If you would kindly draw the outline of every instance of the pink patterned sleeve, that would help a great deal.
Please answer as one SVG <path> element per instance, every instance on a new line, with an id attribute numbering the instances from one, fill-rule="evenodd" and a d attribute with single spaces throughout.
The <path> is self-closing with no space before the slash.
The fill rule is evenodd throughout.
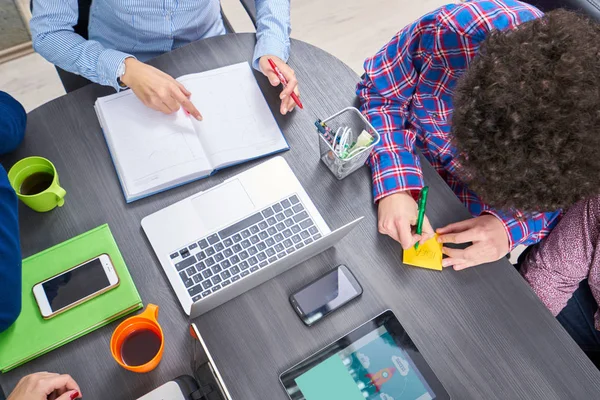
<path id="1" fill-rule="evenodd" d="M 556 316 L 566 305 L 581 281 L 587 278 L 593 295 L 597 302 L 600 298 L 600 197 L 595 197 L 577 203 L 570 208 L 545 240 L 530 252 L 521 268 L 521 273 L 548 309 Z M 600 328 L 598 312 L 595 317 L 596 329 Z"/>

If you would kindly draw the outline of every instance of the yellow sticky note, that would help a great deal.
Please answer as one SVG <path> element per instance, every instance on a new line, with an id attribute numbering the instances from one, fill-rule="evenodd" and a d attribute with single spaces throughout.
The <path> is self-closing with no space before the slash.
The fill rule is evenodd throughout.
<path id="1" fill-rule="evenodd" d="M 442 244 L 437 242 L 437 234 L 419 247 L 417 251 L 414 246 L 404 251 L 403 256 L 403 263 L 414 266 L 424 268 L 438 270 L 442 270 Z"/>

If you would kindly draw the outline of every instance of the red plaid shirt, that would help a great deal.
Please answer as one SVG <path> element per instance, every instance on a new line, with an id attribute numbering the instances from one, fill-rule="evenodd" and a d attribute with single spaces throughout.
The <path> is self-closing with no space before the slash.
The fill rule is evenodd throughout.
<path id="1" fill-rule="evenodd" d="M 471 61 L 477 54 L 480 45 L 490 31 L 512 29 L 521 23 L 541 17 L 542 13 L 532 6 L 513 0 L 478 0 L 457 4 L 451 4 L 436 10 L 404 28 L 374 56 L 365 61 L 365 78 L 358 84 L 357 93 L 360 98 L 362 111 L 381 135 L 381 141 L 375 148 L 369 160 L 373 177 L 373 191 L 375 201 L 399 191 L 410 191 L 415 195 L 424 185 L 419 159 L 414 150 L 417 145 L 424 155 L 467 207 L 473 216 L 489 213 L 500 219 L 504 224 L 512 249 L 518 244 L 533 244 L 542 239 L 556 223 L 561 212 L 535 213 L 526 218 L 520 212 L 496 210 L 485 204 L 456 176 L 457 152 L 450 139 L 450 127 L 453 108 L 452 101 L 453 89 L 458 79 L 467 69 Z"/>

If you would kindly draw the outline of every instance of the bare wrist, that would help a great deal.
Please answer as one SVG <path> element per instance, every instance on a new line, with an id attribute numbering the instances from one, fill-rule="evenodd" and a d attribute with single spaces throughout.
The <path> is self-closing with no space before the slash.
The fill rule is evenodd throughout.
<path id="1" fill-rule="evenodd" d="M 405 196 L 409 196 L 407 197 L 413 198 L 411 191 L 407 190 L 403 191 L 399 191 L 391 194 L 392 195 L 386 196 L 388 197 L 398 195 L 395 197 Z"/>

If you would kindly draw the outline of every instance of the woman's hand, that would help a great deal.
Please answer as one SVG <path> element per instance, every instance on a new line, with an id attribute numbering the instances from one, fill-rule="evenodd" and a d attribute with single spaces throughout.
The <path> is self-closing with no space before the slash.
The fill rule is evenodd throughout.
<path id="1" fill-rule="evenodd" d="M 267 59 L 272 59 L 275 64 L 281 72 L 288 82 L 286 87 L 282 91 L 279 96 L 281 100 L 280 112 L 283 115 L 293 110 L 296 104 L 291 96 L 292 92 L 299 96 L 298 83 L 294 70 L 278 57 L 269 55 L 265 55 L 260 58 L 259 65 L 261 71 L 269 80 L 272 86 L 277 86 L 281 84 L 280 80 L 277 75 L 272 69 Z"/>
<path id="2" fill-rule="evenodd" d="M 61 375 L 54 373 L 40 372 L 35 374 L 27 375 L 20 380 L 11 394 L 9 395 L 7 400 L 73 400 L 81 397 L 81 392 L 76 382 L 68 375 Z"/>
<path id="3" fill-rule="evenodd" d="M 180 83 L 169 75 L 151 66 L 141 62 L 134 58 L 127 58 L 125 61 L 126 69 L 121 81 L 130 88 L 145 105 L 155 110 L 168 114 L 178 111 L 181 107 L 198 120 L 202 120 L 202 116 L 190 100 L 191 93 Z"/>

